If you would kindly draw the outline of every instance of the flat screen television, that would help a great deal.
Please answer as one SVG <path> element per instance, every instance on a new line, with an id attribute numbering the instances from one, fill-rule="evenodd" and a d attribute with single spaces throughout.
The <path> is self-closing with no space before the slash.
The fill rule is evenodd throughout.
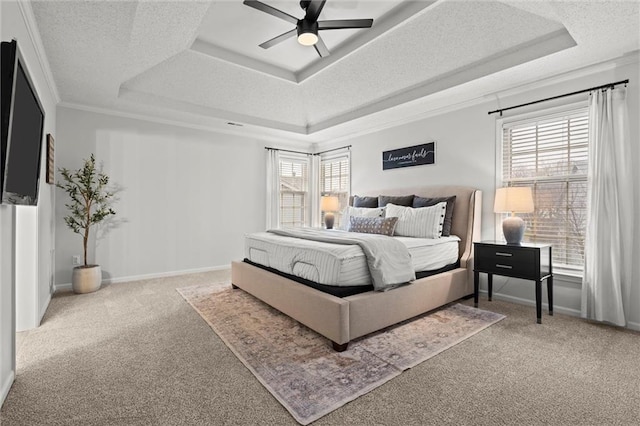
<path id="1" fill-rule="evenodd" d="M 2 100 L 0 105 L 1 125 L 1 147 L 0 158 L 2 170 L 0 174 L 2 195 L 1 200 L 3 204 L 28 205 L 36 205 L 38 198 L 41 158 L 43 142 L 44 110 L 38 96 L 15 40 L 8 42 L 2 42 L 0 64 L 1 71 L 0 96 Z"/>

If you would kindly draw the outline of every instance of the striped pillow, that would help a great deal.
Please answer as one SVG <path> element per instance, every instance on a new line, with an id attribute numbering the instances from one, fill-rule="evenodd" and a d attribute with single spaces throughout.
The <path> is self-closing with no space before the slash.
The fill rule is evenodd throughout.
<path id="1" fill-rule="evenodd" d="M 385 217 L 398 217 L 398 221 L 395 230 L 394 235 L 421 238 L 441 238 L 447 202 L 441 202 L 433 206 L 418 208 L 405 207 L 387 203 Z"/>

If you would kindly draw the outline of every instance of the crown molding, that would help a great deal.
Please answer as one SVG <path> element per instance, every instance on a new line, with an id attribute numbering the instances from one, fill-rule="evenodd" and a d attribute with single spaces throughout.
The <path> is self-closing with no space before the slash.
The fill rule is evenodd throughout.
<path id="1" fill-rule="evenodd" d="M 19 0 L 17 3 L 24 20 L 30 39 L 34 47 L 39 64 L 45 78 L 48 89 L 55 103 L 59 103 L 61 100 L 50 66 L 42 41 L 37 25 L 34 13 L 30 2 L 26 0 Z"/>
<path id="2" fill-rule="evenodd" d="M 308 134 L 307 126 L 303 125 L 298 125 L 275 120 L 261 118 L 256 116 L 215 108 L 175 99 L 169 97 L 131 89 L 121 86 L 118 97 L 119 99 L 140 104 L 145 104 L 191 114 L 206 118 L 213 118 L 223 121 L 230 121 L 247 125 L 251 125 L 279 131 L 286 132 L 300 136 Z"/>
<path id="3" fill-rule="evenodd" d="M 220 127 L 213 125 L 191 123 L 186 121 L 172 120 L 146 114 L 131 112 L 120 109 L 94 106 L 85 104 L 61 101 L 57 106 L 64 108 L 128 119 L 142 121 L 187 129 L 212 133 L 244 137 L 292 147 L 299 147 L 305 145 L 311 146 L 311 142 L 279 135 L 270 135 L 264 133 L 264 129 L 252 126 L 234 127 L 236 126 L 226 128 L 228 123 L 225 121 L 220 121 Z"/>

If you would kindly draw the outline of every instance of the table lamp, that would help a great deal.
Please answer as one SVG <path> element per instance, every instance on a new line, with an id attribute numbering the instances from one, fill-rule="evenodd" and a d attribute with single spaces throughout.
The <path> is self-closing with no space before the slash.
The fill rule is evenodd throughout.
<path id="1" fill-rule="evenodd" d="M 530 213 L 534 211 L 532 192 L 530 187 L 506 187 L 496 189 L 494 208 L 494 213 L 511 213 L 511 217 L 505 218 L 502 224 L 504 236 L 508 244 L 520 245 L 524 233 L 525 224 L 522 218 L 515 216 L 515 213 Z"/>
<path id="2" fill-rule="evenodd" d="M 324 218 L 326 227 L 326 229 L 332 229 L 334 225 L 334 212 L 339 211 L 339 201 L 338 197 L 334 196 L 323 196 L 321 199 L 321 204 L 320 206 L 322 211 L 325 212 Z"/>

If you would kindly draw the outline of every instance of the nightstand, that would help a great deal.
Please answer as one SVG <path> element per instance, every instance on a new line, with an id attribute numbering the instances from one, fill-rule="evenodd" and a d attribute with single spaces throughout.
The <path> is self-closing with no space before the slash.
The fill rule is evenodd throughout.
<path id="1" fill-rule="evenodd" d="M 493 274 L 535 281 L 537 323 L 541 324 L 541 314 L 542 296 L 541 289 L 542 281 L 546 279 L 549 305 L 549 315 L 553 315 L 553 285 L 552 262 L 552 245 L 546 244 L 522 243 L 518 245 L 514 245 L 496 241 L 484 241 L 474 243 L 474 306 L 478 308 L 479 280 L 479 273 L 488 273 L 488 300 L 491 301 L 492 295 Z"/>

